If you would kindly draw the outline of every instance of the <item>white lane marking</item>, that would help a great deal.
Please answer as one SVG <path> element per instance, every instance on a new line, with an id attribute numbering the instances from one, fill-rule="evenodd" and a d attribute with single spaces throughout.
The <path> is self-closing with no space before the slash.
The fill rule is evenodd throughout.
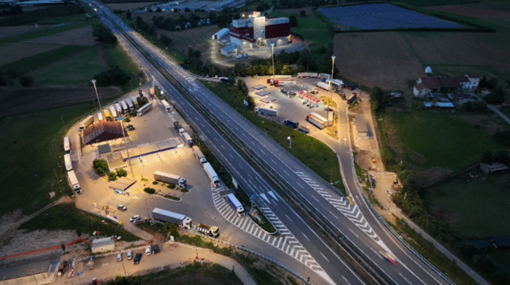
<path id="1" fill-rule="evenodd" d="M 337 220 L 339 218 L 332 212 L 328 210 Z"/>
<path id="2" fill-rule="evenodd" d="M 243 169 L 242 165 L 239 163 L 239 166 Z"/>
<path id="3" fill-rule="evenodd" d="M 271 160 L 274 164 L 278 164 L 277 163 L 275 160 L 271 159 Z"/>
<path id="4" fill-rule="evenodd" d="M 346 278 L 342 275 L 342 277 L 347 283 L 347 284 L 351 285 L 350 284 Z"/>
<path id="5" fill-rule="evenodd" d="M 219 145 L 225 150 L 226 150 L 224 146 L 223 145 Z"/>
<path id="6" fill-rule="evenodd" d="M 201 126 L 205 128 L 204 124 L 202 123 L 201 122 Z"/>
<path id="7" fill-rule="evenodd" d="M 284 171 L 286 175 L 290 177 L 290 175 L 287 171 L 283 170 Z"/>
<path id="8" fill-rule="evenodd" d="M 412 285 L 412 283 L 407 280 L 400 272 L 399 274 L 408 284 Z"/>
<path id="9" fill-rule="evenodd" d="M 302 232 L 301 232 L 304 237 L 309 241 L 311 240 Z"/>
<path id="10" fill-rule="evenodd" d="M 316 197 L 312 195 L 312 196 L 316 201 L 320 203 L 320 202 Z"/>
<path id="11" fill-rule="evenodd" d="M 357 236 L 355 237 L 358 237 L 359 239 L 359 237 L 353 230 L 349 228 L 350 231 L 355 235 Z"/>
<path id="12" fill-rule="evenodd" d="M 286 214 L 284 215 L 293 223 L 292 219 L 290 219 L 290 217 Z"/>
<path id="13" fill-rule="evenodd" d="M 232 154 L 229 153 L 229 154 L 232 158 L 233 160 L 234 158 L 232 155 Z"/>
<path id="14" fill-rule="evenodd" d="M 327 262 L 328 261 L 329 263 L 329 261 L 322 252 L 320 252 L 321 254 L 324 258 L 324 260 L 325 258 Z"/>

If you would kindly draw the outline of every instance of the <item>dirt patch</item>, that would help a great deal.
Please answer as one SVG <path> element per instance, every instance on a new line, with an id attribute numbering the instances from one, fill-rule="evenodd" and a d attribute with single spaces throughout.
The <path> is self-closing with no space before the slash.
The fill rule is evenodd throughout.
<path id="1" fill-rule="evenodd" d="M 40 43 L 46 43 L 66 45 L 76 45 L 91 46 L 96 44 L 95 39 L 92 35 L 93 30 L 92 26 L 89 26 L 81 28 L 72 30 L 44 37 L 41 37 L 27 41 L 25 42 Z"/>
<path id="2" fill-rule="evenodd" d="M 0 88 L 0 114 L 7 116 L 10 115 L 31 112 L 48 109 L 69 105 L 80 103 L 91 102 L 97 99 L 92 87 L 72 88 Z M 102 99 L 119 97 L 123 92 L 117 87 L 98 87 L 98 93 Z"/>
<path id="3" fill-rule="evenodd" d="M 210 25 L 198 28 L 194 28 L 183 31 L 168 31 L 157 29 L 157 33 L 165 35 L 171 38 L 172 40 L 171 46 L 186 55 L 190 47 L 196 50 L 200 50 L 202 54 L 201 59 L 205 65 L 206 61 L 210 61 L 210 52 L 211 36 L 220 30 L 216 25 Z"/>
<path id="4" fill-rule="evenodd" d="M 126 10 L 130 10 L 139 8 L 145 6 L 153 5 L 158 3 L 160 2 L 137 2 L 135 3 L 118 3 L 106 4 L 104 5 L 112 10 L 114 10 L 119 9 L 124 11 Z"/>
<path id="5" fill-rule="evenodd" d="M 447 210 L 441 207 L 437 206 L 438 207 L 433 207 L 430 209 L 434 216 L 440 220 L 447 223 L 452 224 L 454 223 L 455 219 L 453 214 Z"/>
<path id="6" fill-rule="evenodd" d="M 24 25 L 22 26 L 13 26 L 7 27 L 9 26 L 3 26 L 0 30 L 0 38 L 4 38 L 28 32 L 36 31 L 51 25 L 39 25 L 39 29 L 35 29 L 35 25 Z"/>
<path id="7" fill-rule="evenodd" d="M 407 89 L 407 81 L 412 80 L 425 75 L 424 71 L 420 62 L 411 49 L 398 32 L 386 32 L 384 33 L 354 33 L 336 34 L 334 38 L 334 51 L 340 58 L 337 65 L 340 75 L 356 82 L 360 82 L 370 87 L 377 86 L 387 90 L 401 89 L 402 90 Z"/>
<path id="8" fill-rule="evenodd" d="M 21 43 L 11 43 L 0 45 L 0 54 L 5 55 L 9 55 L 0 57 L 0 66 L 23 59 L 24 58 L 56 49 L 62 47 L 58 45 L 46 44 L 41 44 L 25 43 L 19 42 Z"/>
<path id="9" fill-rule="evenodd" d="M 491 9 L 487 9 L 466 5 L 445 5 L 447 6 L 426 7 L 429 9 L 449 13 L 461 15 L 470 17 L 474 17 L 484 19 L 492 19 L 496 18 L 501 19 L 506 19 L 506 20 L 510 19 L 510 12 L 503 11 Z"/>

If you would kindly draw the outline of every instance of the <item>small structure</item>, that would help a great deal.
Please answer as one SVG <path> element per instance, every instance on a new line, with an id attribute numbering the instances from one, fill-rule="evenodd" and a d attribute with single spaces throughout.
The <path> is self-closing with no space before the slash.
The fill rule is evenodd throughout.
<path id="1" fill-rule="evenodd" d="M 221 49 L 220 48 L 220 53 L 225 56 L 229 57 L 233 57 L 237 52 L 237 48 L 234 46 L 227 46 Z"/>
<path id="2" fill-rule="evenodd" d="M 451 94 L 448 94 L 448 97 L 455 106 L 456 106 L 460 105 L 469 101 L 476 101 L 476 97 L 475 99 L 472 95 L 464 93 L 455 93 Z"/>
<path id="3" fill-rule="evenodd" d="M 212 37 L 213 41 L 214 39 L 219 40 L 225 36 L 229 34 L 229 32 L 230 32 L 228 28 L 224 28 L 213 35 Z"/>
<path id="4" fill-rule="evenodd" d="M 417 97 L 423 98 L 424 97 L 431 93 L 431 90 L 428 88 L 422 83 L 419 83 L 415 85 L 413 89 L 413 94 Z"/>
<path id="5" fill-rule="evenodd" d="M 428 74 L 434 73 L 433 72 L 430 66 L 427 66 L 425 69 L 425 73 Z"/>
<path id="6" fill-rule="evenodd" d="M 482 88 L 480 92 L 480 93 L 482 96 L 486 96 L 492 93 L 491 92 L 490 90 L 486 88 Z"/>
<path id="7" fill-rule="evenodd" d="M 367 138 L 368 136 L 368 130 L 365 119 L 363 114 L 356 114 L 355 116 L 356 130 L 357 128 L 358 137 L 363 138 Z"/>
<path id="8" fill-rule="evenodd" d="M 136 180 L 133 180 L 125 177 L 121 177 L 115 181 L 111 183 L 110 183 L 108 187 L 112 189 L 117 193 L 122 194 L 124 194 L 125 191 L 134 184 L 136 183 Z"/>
<path id="9" fill-rule="evenodd" d="M 107 238 L 102 238 L 93 240 L 92 243 L 91 247 L 92 253 L 102 253 L 110 251 L 114 251 L 115 247 L 114 241 L 109 237 Z"/>
<path id="10" fill-rule="evenodd" d="M 453 108 L 455 107 L 453 103 L 449 102 L 424 102 L 424 107 L 427 108 Z"/>
<path id="11" fill-rule="evenodd" d="M 103 154 L 107 154 L 111 153 L 111 148 L 109 144 L 108 143 L 106 144 L 98 145 L 98 152 L 101 157 Z"/>
<path id="12" fill-rule="evenodd" d="M 90 127 L 84 130 L 82 139 L 84 145 L 89 145 L 107 141 L 119 139 L 124 137 L 124 132 L 122 126 L 120 122 L 116 121 L 117 122 L 103 122 L 95 123 Z"/>
<path id="13" fill-rule="evenodd" d="M 481 170 L 486 174 L 491 174 L 497 172 L 505 171 L 508 170 L 508 166 L 504 165 L 506 164 L 496 163 L 488 164 L 484 163 L 480 163 L 480 170 Z"/>

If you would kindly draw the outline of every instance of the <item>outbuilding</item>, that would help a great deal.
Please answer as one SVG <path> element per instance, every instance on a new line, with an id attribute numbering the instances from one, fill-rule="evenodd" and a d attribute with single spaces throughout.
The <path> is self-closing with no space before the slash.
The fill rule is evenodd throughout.
<path id="1" fill-rule="evenodd" d="M 508 170 L 508 168 L 505 164 L 497 163 L 488 164 L 484 163 L 480 163 L 480 170 L 482 170 L 485 174 L 489 174 Z"/>
<path id="2" fill-rule="evenodd" d="M 93 254 L 98 253 L 102 253 L 110 251 L 114 251 L 115 247 L 114 241 L 109 237 L 108 238 L 104 238 L 96 239 L 92 241 L 91 249 Z"/>
<path id="3" fill-rule="evenodd" d="M 356 114 L 355 116 L 356 130 L 357 128 L 358 137 L 363 138 L 367 138 L 368 136 L 368 130 L 366 122 L 363 114 Z"/>
<path id="4" fill-rule="evenodd" d="M 232 57 L 236 54 L 237 50 L 238 49 L 234 46 L 226 46 L 220 50 L 221 54 L 228 57 Z"/>

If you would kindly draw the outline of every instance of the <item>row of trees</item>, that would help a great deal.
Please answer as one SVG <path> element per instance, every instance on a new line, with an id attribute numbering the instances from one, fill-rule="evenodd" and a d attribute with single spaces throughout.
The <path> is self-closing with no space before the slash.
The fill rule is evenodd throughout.
<path id="1" fill-rule="evenodd" d="M 106 71 L 104 71 L 99 74 L 93 76 L 93 78 L 97 81 L 96 85 L 100 87 L 113 86 L 121 86 L 129 82 L 130 78 L 130 76 L 125 73 L 120 67 L 116 65 L 116 66 Z"/>
<path id="2" fill-rule="evenodd" d="M 104 44 L 115 45 L 117 44 L 117 39 L 113 33 L 112 34 L 111 30 L 102 25 L 95 25 L 93 28 L 93 36 L 96 37 L 96 41 Z"/>

